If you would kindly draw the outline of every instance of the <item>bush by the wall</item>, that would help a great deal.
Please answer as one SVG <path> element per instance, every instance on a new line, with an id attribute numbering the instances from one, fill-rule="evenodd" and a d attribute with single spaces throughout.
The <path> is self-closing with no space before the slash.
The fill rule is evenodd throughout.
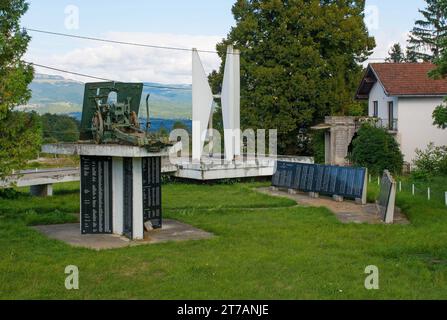
<path id="1" fill-rule="evenodd" d="M 352 151 L 348 157 L 349 161 L 356 165 L 368 168 L 370 173 L 374 175 L 381 175 L 385 169 L 394 174 L 399 174 L 402 172 L 403 164 L 403 155 L 401 152 L 398 144 L 392 135 L 387 132 L 386 129 L 375 127 L 369 124 L 364 124 L 357 133 L 357 137 L 352 141 Z"/>
<path id="2" fill-rule="evenodd" d="M 436 146 L 432 143 L 430 143 L 425 150 L 416 150 L 416 157 L 413 162 L 414 168 L 413 176 L 419 178 L 430 178 L 437 175 L 447 175 L 447 146 Z"/>

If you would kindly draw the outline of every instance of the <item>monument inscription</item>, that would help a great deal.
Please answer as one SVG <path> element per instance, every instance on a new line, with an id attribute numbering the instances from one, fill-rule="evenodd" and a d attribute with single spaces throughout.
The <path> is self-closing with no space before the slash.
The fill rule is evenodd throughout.
<path id="1" fill-rule="evenodd" d="M 81 156 L 81 230 L 82 234 L 105 234 L 112 233 L 112 159 L 109 157 L 99 157 Z"/>

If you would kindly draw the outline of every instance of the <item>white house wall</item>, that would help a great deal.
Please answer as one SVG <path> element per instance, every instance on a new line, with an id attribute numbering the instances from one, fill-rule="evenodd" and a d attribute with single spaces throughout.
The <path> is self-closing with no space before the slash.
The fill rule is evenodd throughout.
<path id="1" fill-rule="evenodd" d="M 371 89 L 368 108 L 368 115 L 372 117 L 374 115 L 374 111 L 373 102 L 378 100 L 378 117 L 382 119 L 388 119 L 388 102 L 392 101 L 394 105 L 394 119 L 398 119 L 398 98 L 390 96 L 392 97 L 387 96 L 380 82 L 376 82 L 372 89 Z"/>
<path id="2" fill-rule="evenodd" d="M 400 135 L 401 149 L 405 157 L 406 162 L 411 163 L 415 156 L 415 149 L 425 149 L 427 145 L 431 142 L 435 143 L 435 145 L 447 145 L 447 131 L 439 129 L 433 125 L 432 113 L 436 107 L 441 104 L 443 99 L 441 97 L 437 98 L 417 98 L 414 97 L 410 98 L 399 98 L 399 104 L 398 127 Z"/>

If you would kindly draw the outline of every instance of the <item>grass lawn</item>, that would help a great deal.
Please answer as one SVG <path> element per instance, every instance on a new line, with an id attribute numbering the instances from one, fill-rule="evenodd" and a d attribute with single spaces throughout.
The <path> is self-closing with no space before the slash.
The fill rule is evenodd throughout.
<path id="1" fill-rule="evenodd" d="M 217 236 L 210 240 L 150 245 L 96 252 L 91 250 L 71 247 L 59 241 L 51 240 L 26 226 L 32 224 L 77 221 L 75 213 L 79 211 L 78 184 L 72 183 L 55 186 L 55 197 L 45 199 L 32 198 L 23 193 L 17 200 L 0 199 L 0 299 L 106 299 L 377 299 L 428 298 L 447 299 L 447 209 L 440 203 L 429 203 L 421 197 L 414 198 L 407 192 L 399 193 L 398 204 L 408 215 L 412 225 L 369 225 L 341 224 L 327 209 L 298 207 L 291 200 L 271 197 L 252 191 L 257 187 L 269 185 L 266 183 L 246 183 L 226 185 L 166 184 L 163 189 L 165 217 L 181 220 L 213 233 Z M 64 270 L 67 265 L 77 265 L 80 271 L 80 290 L 66 291 Z M 380 290 L 367 291 L 364 286 L 365 266 L 376 265 L 380 272 Z M 377 187 L 373 182 L 370 186 L 370 200 L 377 194 Z"/>

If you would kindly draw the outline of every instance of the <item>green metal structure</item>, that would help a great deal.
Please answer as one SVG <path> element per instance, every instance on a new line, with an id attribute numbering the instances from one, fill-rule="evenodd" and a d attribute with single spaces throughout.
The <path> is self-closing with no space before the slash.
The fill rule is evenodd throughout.
<path id="1" fill-rule="evenodd" d="M 97 144 L 126 144 L 144 147 L 151 152 L 158 152 L 170 145 L 167 141 L 163 141 L 159 136 L 149 134 L 148 130 L 150 125 L 149 119 L 145 122 L 147 123 L 145 130 L 140 129 L 139 117 L 139 113 L 141 98 L 143 90 L 143 83 L 102 82 L 95 83 L 87 83 L 85 87 L 80 135 L 80 141 L 93 141 Z M 149 118 L 149 94 L 146 99 L 147 114 Z"/>

